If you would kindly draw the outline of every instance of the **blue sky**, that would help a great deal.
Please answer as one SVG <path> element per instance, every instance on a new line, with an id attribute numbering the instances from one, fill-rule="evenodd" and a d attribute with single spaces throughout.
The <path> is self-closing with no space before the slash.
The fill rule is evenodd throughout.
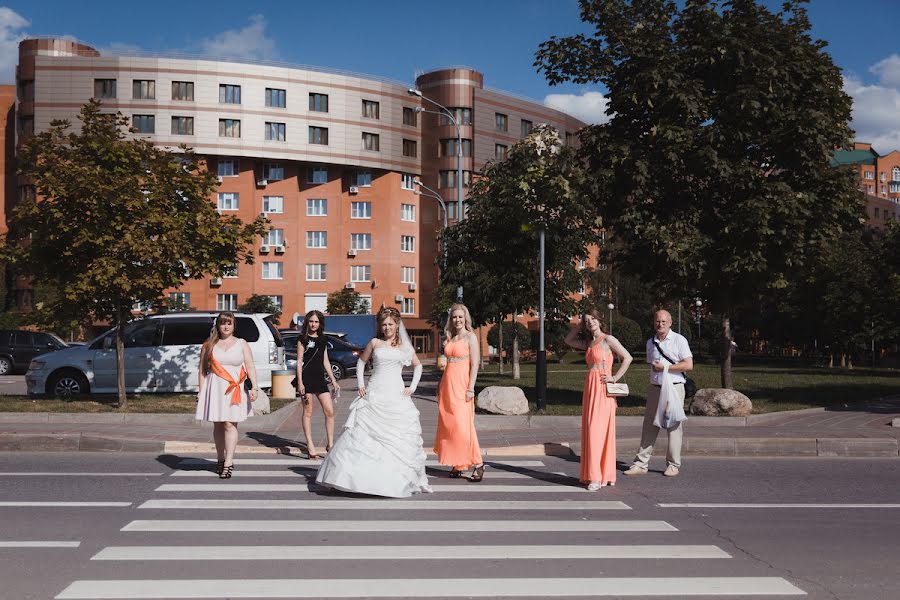
<path id="1" fill-rule="evenodd" d="M 417 71 L 453 65 L 467 65 L 484 72 L 486 86 L 528 96 L 595 122 L 601 120 L 605 101 L 600 87 L 568 85 L 550 87 L 531 65 L 537 45 L 552 35 L 568 35 L 583 31 L 576 0 L 458 0 L 451 2 L 396 0 L 381 3 L 350 0 L 277 2 L 220 0 L 216 2 L 158 1 L 79 2 L 50 0 L 16 1 L 0 4 L 0 81 L 12 82 L 17 40 L 33 35 L 67 35 L 98 47 L 102 52 L 122 50 L 227 55 L 336 68 L 412 82 Z M 881 153 L 900 147 L 900 52 L 897 34 L 898 0 L 814 0 L 809 8 L 814 36 L 826 40 L 835 61 L 845 72 L 845 88 L 855 98 L 854 125 L 860 139 L 873 142 Z M 781 1 L 765 0 L 775 8 Z"/>

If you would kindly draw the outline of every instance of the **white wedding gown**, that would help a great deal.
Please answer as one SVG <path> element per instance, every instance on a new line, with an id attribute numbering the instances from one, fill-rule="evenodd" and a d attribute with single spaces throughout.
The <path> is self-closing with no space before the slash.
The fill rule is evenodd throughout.
<path id="1" fill-rule="evenodd" d="M 421 433 L 420 415 L 411 398 L 402 394 L 405 386 L 402 376 L 402 367 L 409 364 L 409 354 L 399 348 L 380 346 L 373 350 L 374 369 L 366 387 L 367 397 L 357 397 L 350 406 L 350 413 L 341 434 L 324 460 L 317 474 L 316 482 L 339 490 L 379 496 L 400 498 L 423 492 L 431 493 L 425 471 L 425 455 Z"/>

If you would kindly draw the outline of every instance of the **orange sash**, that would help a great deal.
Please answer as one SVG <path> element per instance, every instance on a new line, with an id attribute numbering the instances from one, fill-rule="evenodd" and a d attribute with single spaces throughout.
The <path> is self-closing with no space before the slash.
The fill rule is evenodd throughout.
<path id="1" fill-rule="evenodd" d="M 236 382 L 232 376 L 213 356 L 210 356 L 210 371 L 230 384 L 225 393 L 226 397 L 231 392 L 231 405 L 241 405 L 241 386 L 243 382 L 247 377 L 247 374 L 242 364 L 238 379 Z"/>

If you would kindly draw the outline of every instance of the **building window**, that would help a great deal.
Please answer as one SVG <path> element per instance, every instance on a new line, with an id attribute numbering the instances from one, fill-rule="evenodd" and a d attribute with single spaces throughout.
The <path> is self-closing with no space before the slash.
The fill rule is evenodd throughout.
<path id="1" fill-rule="evenodd" d="M 416 213 L 416 209 L 415 205 L 409 204 L 401 204 L 401 221 L 415 222 L 416 218 L 415 213 Z"/>
<path id="2" fill-rule="evenodd" d="M 457 156 L 457 144 L 458 140 L 456 138 L 440 139 L 440 156 L 445 157 Z M 462 139 L 462 155 L 469 158 L 472 154 L 472 143 L 470 139 Z"/>
<path id="3" fill-rule="evenodd" d="M 522 119 L 521 122 L 521 135 L 524 137 L 530 134 L 533 129 L 533 122 L 528 120 Z"/>
<path id="4" fill-rule="evenodd" d="M 449 109 L 451 111 L 459 126 L 466 126 L 472 124 L 472 108 L 454 107 Z M 453 125 L 452 121 L 444 114 L 440 114 L 440 125 Z"/>
<path id="5" fill-rule="evenodd" d="M 371 202 L 351 202 L 351 219 L 371 219 Z"/>
<path id="6" fill-rule="evenodd" d="M 458 201 L 452 201 L 447 203 L 447 219 L 457 219 L 458 211 Z M 463 208 L 464 214 L 468 214 L 469 206 L 467 202 L 464 202 Z"/>
<path id="7" fill-rule="evenodd" d="M 455 188 L 457 184 L 457 170 L 444 170 L 440 172 L 440 179 L 439 184 L 440 188 Z M 471 171 L 463 171 L 463 187 L 468 188 L 471 181 Z"/>
<path id="8" fill-rule="evenodd" d="M 864 171 L 864 179 L 869 180 L 874 180 L 875 176 L 874 171 L 872 171 L 866 170 L 868 171 Z"/>
<path id="9" fill-rule="evenodd" d="M 403 107 L 403 124 L 410 126 L 417 126 L 417 113 L 414 108 L 408 107 Z"/>
<path id="10" fill-rule="evenodd" d="M 884 171 L 883 170 L 880 174 L 880 181 L 886 181 L 886 172 Z"/>
<path id="11" fill-rule="evenodd" d="M 363 132 L 362 135 L 363 149 L 371 151 L 380 151 L 380 135 L 367 132 Z"/>
<path id="12" fill-rule="evenodd" d="M 306 231 L 306 248 L 327 248 L 327 231 Z"/>
<path id="13" fill-rule="evenodd" d="M 94 79 L 94 98 L 103 99 L 116 99 L 116 79 Z"/>
<path id="14" fill-rule="evenodd" d="M 265 163 L 263 170 L 263 178 L 269 181 L 282 181 L 285 177 L 283 165 L 276 163 Z"/>
<path id="15" fill-rule="evenodd" d="M 882 194 L 886 194 L 887 192 L 887 186 L 883 184 L 879 187 L 881 188 L 881 192 Z"/>
<path id="16" fill-rule="evenodd" d="M 217 294 L 216 301 L 216 310 L 220 312 L 223 311 L 236 311 L 238 308 L 238 298 L 237 294 Z"/>
<path id="17" fill-rule="evenodd" d="M 891 193 L 900 193 L 900 182 L 894 182 L 892 181 L 889 188 Z"/>
<path id="18" fill-rule="evenodd" d="M 362 100 L 362 117 L 367 118 L 376 119 L 380 119 L 380 107 L 379 102 L 368 100 Z"/>
<path id="19" fill-rule="evenodd" d="M 327 216 L 327 199 L 307 199 L 307 216 Z"/>
<path id="20" fill-rule="evenodd" d="M 417 143 L 415 140 L 403 139 L 402 144 L 402 150 L 403 156 L 410 157 L 417 157 Z"/>
<path id="21" fill-rule="evenodd" d="M 228 265 L 223 269 L 222 274 L 222 278 L 234 279 L 238 279 L 238 266 L 237 262 L 232 264 Z"/>
<path id="22" fill-rule="evenodd" d="M 133 80 L 133 99 L 155 99 L 155 80 Z"/>
<path id="23" fill-rule="evenodd" d="M 401 238 L 401 252 L 415 252 L 415 237 L 403 235 Z"/>
<path id="24" fill-rule="evenodd" d="M 286 91 L 283 89 L 265 88 L 265 105 L 269 107 L 286 108 Z"/>
<path id="25" fill-rule="evenodd" d="M 367 282 L 371 281 L 371 265 L 352 265 L 350 268 L 350 282 Z"/>
<path id="26" fill-rule="evenodd" d="M 306 264 L 306 281 L 325 281 L 327 277 L 327 265 L 319 263 L 317 264 Z"/>
<path id="27" fill-rule="evenodd" d="M 309 144 L 328 145 L 328 129 L 324 127 L 310 126 L 309 129 Z"/>
<path id="28" fill-rule="evenodd" d="M 371 244 L 372 238 L 371 233 L 351 233 L 350 248 L 353 250 L 371 250 Z"/>
<path id="29" fill-rule="evenodd" d="M 241 121 L 236 119 L 219 119 L 219 137 L 241 138 Z"/>
<path id="30" fill-rule="evenodd" d="M 401 283 L 408 284 L 415 283 L 415 267 L 403 266 L 401 269 Z"/>
<path id="31" fill-rule="evenodd" d="M 508 146 L 503 144 L 495 144 L 495 160 L 506 160 L 508 153 Z"/>
<path id="32" fill-rule="evenodd" d="M 239 85 L 227 84 L 219 84 L 219 103 L 230 104 L 241 104 L 241 88 Z"/>
<path id="33" fill-rule="evenodd" d="M 880 209 L 877 207 L 875 207 L 874 210 L 874 217 L 877 218 L 880 216 Z"/>
<path id="34" fill-rule="evenodd" d="M 402 313 L 400 314 L 411 315 L 415 313 L 415 298 L 403 298 L 400 311 Z"/>
<path id="35" fill-rule="evenodd" d="M 149 134 L 155 133 L 155 115 L 132 115 L 132 126 L 138 133 Z"/>
<path id="36" fill-rule="evenodd" d="M 267 214 L 279 214 L 283 213 L 283 205 L 284 201 L 283 196 L 263 196 L 262 211 Z"/>
<path id="37" fill-rule="evenodd" d="M 187 101 L 194 101 L 194 82 L 178 81 L 172 81 L 172 100 Z"/>
<path id="38" fill-rule="evenodd" d="M 263 262 L 262 269 L 262 279 L 267 280 L 278 280 L 283 279 L 283 262 Z"/>
<path id="39" fill-rule="evenodd" d="M 328 95 L 319 93 L 309 93 L 309 110 L 317 112 L 328 112 Z"/>
<path id="40" fill-rule="evenodd" d="M 565 145 L 568 146 L 574 145 L 573 144 L 575 140 L 575 135 L 570 132 L 565 132 Z"/>
<path id="41" fill-rule="evenodd" d="M 368 187 L 372 185 L 372 176 L 371 172 L 367 171 L 359 171 L 354 174 L 354 185 L 358 187 Z"/>
<path id="42" fill-rule="evenodd" d="M 875 186 L 873 185 L 868 185 L 867 188 L 867 192 L 870 194 L 874 194 L 875 190 Z"/>
<path id="43" fill-rule="evenodd" d="M 319 184 L 323 184 L 328 182 L 328 172 L 327 168 L 312 168 L 308 170 L 308 183 Z"/>
<path id="44" fill-rule="evenodd" d="M 239 175 L 239 161 L 234 159 L 219 159 L 217 162 L 217 175 L 221 177 L 233 177 Z"/>
<path id="45" fill-rule="evenodd" d="M 414 174 L 406 173 L 401 173 L 401 188 L 407 190 L 415 190 L 415 181 L 416 177 Z"/>
<path id="46" fill-rule="evenodd" d="M 272 246 L 284 246 L 284 229 L 275 229 L 273 228 L 268 231 L 264 239 L 264 244 Z"/>
<path id="47" fill-rule="evenodd" d="M 234 192 L 219 192 L 217 206 L 218 210 L 223 211 L 235 211 L 239 209 L 239 194 Z"/>
<path id="48" fill-rule="evenodd" d="M 900 182 L 900 167 L 894 167 L 892 170 L 892 175 L 891 180 L 894 181 Z"/>
<path id="49" fill-rule="evenodd" d="M 190 292 L 169 292 L 168 297 L 170 304 L 175 303 L 180 304 L 186 307 L 190 306 Z"/>
<path id="50" fill-rule="evenodd" d="M 34 100 L 34 79 L 30 80 L 19 80 L 17 96 L 20 102 L 30 102 Z"/>
<path id="51" fill-rule="evenodd" d="M 508 132 L 508 115 L 500 113 L 495 113 L 495 130 L 499 132 Z"/>
<path id="52" fill-rule="evenodd" d="M 267 297 L 279 310 L 283 310 L 283 296 L 279 295 L 268 295 Z"/>
<path id="53" fill-rule="evenodd" d="M 267 122 L 265 124 L 265 139 L 273 141 L 286 141 L 286 127 L 285 123 Z"/>

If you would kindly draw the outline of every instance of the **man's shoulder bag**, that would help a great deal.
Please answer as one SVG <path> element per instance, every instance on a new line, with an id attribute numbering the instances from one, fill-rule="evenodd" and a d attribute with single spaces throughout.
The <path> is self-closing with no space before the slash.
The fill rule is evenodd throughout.
<path id="1" fill-rule="evenodd" d="M 696 394 L 697 388 L 696 383 L 685 373 L 683 373 L 685 377 L 684 387 L 685 389 L 685 398 L 687 399 L 691 398 Z M 659 352 L 666 360 L 672 364 L 676 364 L 677 363 L 664 353 L 657 341 L 654 338 L 653 343 Z"/>

